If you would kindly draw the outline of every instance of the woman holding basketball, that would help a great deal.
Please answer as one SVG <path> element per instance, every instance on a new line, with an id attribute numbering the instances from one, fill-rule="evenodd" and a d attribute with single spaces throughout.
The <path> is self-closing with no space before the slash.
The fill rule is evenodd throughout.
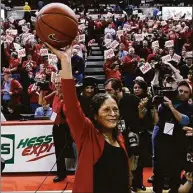
<path id="1" fill-rule="evenodd" d="M 86 118 L 82 110 L 78 101 L 75 89 L 75 83 L 73 79 L 71 65 L 71 48 L 69 48 L 64 52 L 56 49 L 46 43 L 46 44 L 51 50 L 61 61 L 62 71 L 61 69 L 62 87 L 62 92 L 65 105 L 64 112 L 71 130 L 71 134 L 76 144 L 79 154 L 78 163 L 73 190 L 73 192 L 80 193 L 84 192 L 89 193 L 93 192 L 96 193 L 130 193 L 130 181 L 129 162 L 122 135 L 119 133 L 117 125 L 119 120 L 119 110 L 116 101 L 109 94 L 98 94 L 93 97 L 91 108 L 92 110 L 92 118 L 90 119 Z"/>

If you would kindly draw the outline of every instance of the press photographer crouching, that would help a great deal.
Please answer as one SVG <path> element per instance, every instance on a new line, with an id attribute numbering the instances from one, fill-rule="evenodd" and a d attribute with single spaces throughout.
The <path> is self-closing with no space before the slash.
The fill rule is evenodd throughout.
<path id="1" fill-rule="evenodd" d="M 156 135 L 154 138 L 154 175 L 153 188 L 154 192 L 158 193 L 162 193 L 164 182 L 164 177 L 167 175 L 170 180 L 169 184 L 171 189 L 170 188 L 170 193 L 177 193 L 181 182 L 180 176 L 183 169 L 184 162 L 186 158 L 186 137 L 183 129 L 181 128 L 190 124 L 190 118 L 192 114 L 192 107 L 187 103 L 192 94 L 192 89 L 190 85 L 189 85 L 187 81 L 183 80 L 178 84 L 176 97 L 174 98 L 169 96 L 161 96 L 160 104 L 154 103 L 158 105 L 157 119 L 157 123 L 154 128 L 157 130 Z"/>

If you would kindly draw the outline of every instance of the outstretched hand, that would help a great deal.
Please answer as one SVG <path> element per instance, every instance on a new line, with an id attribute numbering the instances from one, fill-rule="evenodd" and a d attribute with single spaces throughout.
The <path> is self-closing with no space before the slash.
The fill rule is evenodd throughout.
<path id="1" fill-rule="evenodd" d="M 64 50 L 60 50 L 55 48 L 46 42 L 44 43 L 57 57 L 61 60 L 65 60 L 67 62 L 71 63 L 72 48 L 72 47 L 71 45 L 66 47 Z"/>

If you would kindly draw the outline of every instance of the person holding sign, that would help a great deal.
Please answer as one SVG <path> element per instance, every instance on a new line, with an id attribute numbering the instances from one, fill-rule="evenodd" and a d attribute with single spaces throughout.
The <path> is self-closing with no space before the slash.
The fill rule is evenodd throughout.
<path id="1" fill-rule="evenodd" d="M 91 192 L 98 193 L 103 192 L 107 192 L 111 193 L 116 192 L 127 193 L 131 193 L 129 182 L 130 177 L 128 161 L 129 161 L 124 144 L 123 137 L 118 130 L 119 111 L 117 103 L 110 95 L 103 93 L 98 94 L 93 97 L 91 107 L 91 119 L 86 118 L 78 102 L 77 95 L 75 89 L 75 83 L 73 79 L 71 64 L 71 48 L 67 48 L 65 52 L 60 51 L 45 43 L 51 49 L 53 53 L 57 55 L 61 62 L 62 93 L 65 106 L 63 110 L 66 116 L 72 136 L 76 144 L 79 156 L 78 163 L 73 190 L 74 193 Z"/>
<path id="2" fill-rule="evenodd" d="M 172 102 L 169 98 L 164 96 L 164 101 L 160 106 L 158 112 L 158 120 L 156 124 L 154 130 L 156 127 L 158 131 L 154 139 L 154 177 L 153 188 L 156 193 L 162 193 L 163 185 L 164 181 L 164 177 L 166 173 L 170 180 L 171 178 L 170 185 L 171 188 L 170 193 L 174 193 L 178 192 L 178 190 L 180 183 L 180 177 L 183 166 L 186 156 L 185 148 L 186 142 L 185 144 L 186 137 L 182 128 L 185 126 L 189 125 L 190 121 L 190 117 L 192 116 L 192 107 L 187 103 L 192 94 L 192 88 L 187 82 L 183 80 L 178 85 L 177 91 L 177 95 L 174 101 L 177 102 Z"/>

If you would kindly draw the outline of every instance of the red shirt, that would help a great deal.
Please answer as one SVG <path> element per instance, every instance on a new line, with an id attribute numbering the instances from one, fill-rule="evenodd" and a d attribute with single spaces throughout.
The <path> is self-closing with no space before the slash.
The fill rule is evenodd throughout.
<path id="1" fill-rule="evenodd" d="M 37 91 L 33 90 L 32 89 L 32 88 L 34 84 L 31 84 L 28 88 L 28 93 L 30 97 L 30 103 L 37 104 L 39 103 L 39 94 L 38 96 Z"/>
<path id="2" fill-rule="evenodd" d="M 140 57 L 136 55 L 134 57 L 129 55 L 125 56 L 124 56 L 122 60 L 123 62 L 123 71 L 126 72 L 133 74 L 134 73 L 137 66 L 137 64 L 140 60 Z M 132 59 L 136 58 L 134 59 L 136 59 L 134 63 L 132 60 Z"/>
<path id="3" fill-rule="evenodd" d="M 52 103 L 52 111 L 56 113 L 57 113 L 57 114 L 54 124 L 58 124 L 57 125 L 66 123 L 66 118 L 63 111 L 64 105 L 62 97 L 60 97 L 56 94 L 51 94 L 45 97 L 45 99 L 51 103 Z"/>
<path id="4" fill-rule="evenodd" d="M 37 65 L 36 62 L 31 60 L 30 63 L 27 59 L 27 61 L 24 61 L 22 65 L 22 68 L 26 69 L 26 71 L 31 72 L 29 71 L 33 71 L 33 69 L 35 69 Z"/>
<path id="5" fill-rule="evenodd" d="M 103 153 L 104 147 L 105 142 L 103 134 L 96 129 L 92 122 L 85 116 L 82 110 L 78 101 L 77 96 L 75 89 L 75 83 L 73 79 L 62 79 L 62 92 L 65 105 L 63 110 L 64 110 L 70 129 L 71 134 L 76 144 L 79 153 L 79 157 L 78 166 L 76 172 L 74 184 L 72 193 L 89 193 L 93 192 L 94 178 L 93 180 L 94 172 L 94 166 Z M 117 138 L 120 148 L 123 148 L 127 156 L 127 152 L 124 145 L 124 141 L 123 137 L 120 133 Z M 130 193 L 129 189 L 127 193 Z M 130 175 L 127 179 L 129 180 Z M 128 161 L 129 163 L 129 158 Z"/>

